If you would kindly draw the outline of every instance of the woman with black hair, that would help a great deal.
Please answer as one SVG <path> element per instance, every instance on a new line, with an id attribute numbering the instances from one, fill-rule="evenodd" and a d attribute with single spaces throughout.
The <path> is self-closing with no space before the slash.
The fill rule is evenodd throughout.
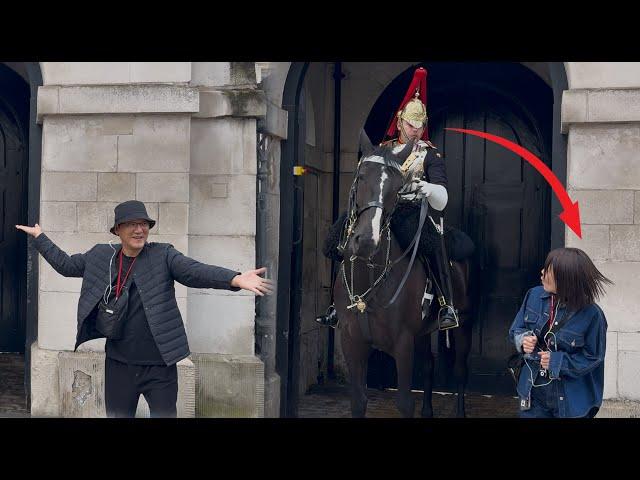
<path id="1" fill-rule="evenodd" d="M 509 332 L 509 337 L 514 343 L 517 350 L 523 354 L 523 363 L 518 381 L 517 391 L 520 398 L 520 416 L 524 418 L 592 418 L 601 406 L 604 386 L 604 364 L 607 323 L 604 313 L 595 302 L 604 292 L 603 284 L 613 284 L 595 266 L 585 252 L 576 248 L 560 248 L 549 252 L 541 273 L 542 285 L 529 290 Z"/>

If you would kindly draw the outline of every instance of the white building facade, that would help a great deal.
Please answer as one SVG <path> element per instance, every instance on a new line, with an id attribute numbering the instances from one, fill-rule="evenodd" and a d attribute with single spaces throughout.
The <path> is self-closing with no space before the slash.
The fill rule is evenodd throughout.
<path id="1" fill-rule="evenodd" d="M 15 105 L 4 110 L 26 113 L 0 116 L 4 132 L 16 131 L 13 161 L 23 183 L 5 181 L 5 190 L 21 200 L 15 221 L 39 223 L 52 240 L 68 253 L 84 252 L 95 244 L 115 239 L 109 232 L 116 203 L 131 199 L 143 201 L 156 224 L 148 240 L 172 243 L 178 250 L 198 260 L 242 271 L 264 265 L 278 286 L 276 295 L 256 300 L 253 294 L 177 287 L 178 304 L 184 318 L 192 355 L 179 363 L 179 417 L 273 417 L 295 414 L 296 398 L 331 373 L 340 378 L 346 377 L 337 333 L 334 339 L 312 320 L 330 303 L 331 263 L 321 255 L 322 239 L 333 218 L 333 202 L 343 205 L 357 157 L 359 132 L 392 82 L 418 65 L 407 63 L 371 63 L 177 62 L 65 63 L 47 62 L 38 64 L 0 63 L 0 103 Z M 549 161 L 573 200 L 580 201 L 582 240 L 553 218 L 560 212 L 549 193 L 539 198 L 546 203 L 541 243 L 546 249 L 563 245 L 582 248 L 614 283 L 600 303 L 608 318 L 605 399 L 640 401 L 640 279 L 640 63 L 527 63 L 509 67 L 534 76 L 549 96 Z M 4 281 L 20 286 L 18 298 L 0 334 L 23 346 L 27 360 L 27 380 L 33 416 L 104 416 L 103 384 L 104 340 L 89 341 L 74 352 L 77 304 L 82 280 L 60 276 L 18 236 L 10 238 L 18 263 L 6 269 Z M 294 178 L 292 165 L 307 165 L 314 173 Z M 338 193 L 334 196 L 336 158 L 339 166 Z M 20 96 L 10 89 L 23 82 Z M 139 415 L 145 415 L 146 405 L 141 401 Z M 3 224 L 5 236 L 15 234 Z"/>

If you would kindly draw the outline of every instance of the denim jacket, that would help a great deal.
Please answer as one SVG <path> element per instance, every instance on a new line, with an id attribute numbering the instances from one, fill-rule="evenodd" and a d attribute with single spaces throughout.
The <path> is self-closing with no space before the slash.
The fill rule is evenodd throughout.
<path id="1" fill-rule="evenodd" d="M 591 304 L 578 311 L 558 332 L 556 336 L 548 336 L 550 352 L 549 378 L 560 382 L 557 401 L 560 417 L 584 417 L 592 407 L 601 407 L 604 385 L 604 359 L 605 355 L 607 322 L 603 312 L 596 304 Z M 526 333 L 534 332 L 538 337 L 545 324 L 549 321 L 549 307 L 551 294 L 545 291 L 542 286 L 537 286 L 528 291 L 509 331 L 509 337 L 514 343 L 517 350 L 522 353 L 522 340 Z M 517 390 L 521 402 L 531 397 L 532 382 L 526 364 L 522 369 L 518 383 Z M 532 367 L 534 381 L 540 368 L 539 360 L 528 360 L 528 364 Z M 558 309 L 556 319 L 560 319 L 569 313 L 561 303 Z"/>

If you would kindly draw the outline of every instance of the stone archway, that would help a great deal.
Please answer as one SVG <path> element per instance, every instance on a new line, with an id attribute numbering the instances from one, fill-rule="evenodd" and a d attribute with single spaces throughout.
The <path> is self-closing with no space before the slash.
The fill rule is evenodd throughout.
<path id="1" fill-rule="evenodd" d="M 282 174 L 288 176 L 290 168 L 294 163 L 306 162 L 309 152 L 294 146 L 294 139 L 299 137 L 301 123 L 294 116 L 296 95 L 306 82 L 308 88 L 304 94 L 311 97 L 316 112 L 315 125 L 316 150 L 321 153 L 322 158 L 312 152 L 311 161 L 320 168 L 322 174 L 330 174 L 333 151 L 331 131 L 332 127 L 334 84 L 332 64 L 295 64 L 269 67 L 278 75 L 273 74 L 272 80 L 277 77 L 279 86 L 272 90 L 285 95 L 275 104 L 289 110 L 289 129 L 288 133 L 289 153 L 283 147 Z M 345 62 L 341 65 L 345 76 L 342 80 L 342 112 L 340 136 L 341 187 L 339 194 L 339 202 L 342 207 L 346 199 L 344 184 L 348 185 L 350 176 L 357 161 L 358 135 L 380 95 L 398 76 L 418 65 L 406 62 L 378 63 Z M 550 162 L 556 175 L 562 180 L 566 177 L 566 139 L 560 133 L 560 101 L 563 91 L 567 88 L 566 75 L 562 64 L 549 63 L 523 64 L 553 91 L 552 136 Z M 550 229 L 545 235 L 551 247 L 560 246 L 564 242 L 562 225 L 556 225 L 557 207 L 555 198 L 550 198 L 550 206 L 545 214 L 550 221 Z M 280 196 L 288 200 L 283 203 L 289 207 L 281 212 L 280 226 L 293 221 L 286 218 L 296 210 L 290 207 L 303 196 L 294 197 L 294 184 L 288 181 L 281 182 Z M 290 292 L 296 292 L 301 285 L 293 285 L 288 270 L 279 272 L 280 290 Z M 292 318 L 277 329 L 288 334 L 290 325 L 304 320 Z M 291 248 L 280 251 L 281 259 L 284 254 L 286 266 L 290 268 Z M 323 302 L 328 296 L 324 290 L 317 295 L 320 310 L 327 307 Z M 281 292 L 277 307 L 290 311 L 290 297 L 284 305 Z M 324 225 L 314 230 L 322 237 Z M 286 238 L 292 238 L 293 233 L 288 226 Z M 331 181 L 324 183 L 325 187 L 331 188 Z M 340 353 L 338 348 L 335 352 L 339 358 Z M 304 359 L 304 352 L 297 357 Z M 284 240 L 281 235 L 280 241 L 281 247 Z M 315 80 L 309 82 L 311 75 Z M 304 154 L 296 156 L 299 151 Z M 302 210 L 308 212 L 306 206 Z"/>

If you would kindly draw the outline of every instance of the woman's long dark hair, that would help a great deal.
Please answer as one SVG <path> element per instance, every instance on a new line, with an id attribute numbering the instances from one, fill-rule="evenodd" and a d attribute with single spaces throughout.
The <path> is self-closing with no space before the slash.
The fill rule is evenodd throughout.
<path id="1" fill-rule="evenodd" d="M 556 285 L 556 292 L 559 300 L 567 304 L 567 308 L 572 311 L 577 311 L 593 303 L 605 293 L 603 284 L 613 285 L 612 281 L 607 278 L 598 270 L 585 252 L 577 248 L 560 248 L 550 251 L 543 266 L 545 274 L 551 266 Z"/>

